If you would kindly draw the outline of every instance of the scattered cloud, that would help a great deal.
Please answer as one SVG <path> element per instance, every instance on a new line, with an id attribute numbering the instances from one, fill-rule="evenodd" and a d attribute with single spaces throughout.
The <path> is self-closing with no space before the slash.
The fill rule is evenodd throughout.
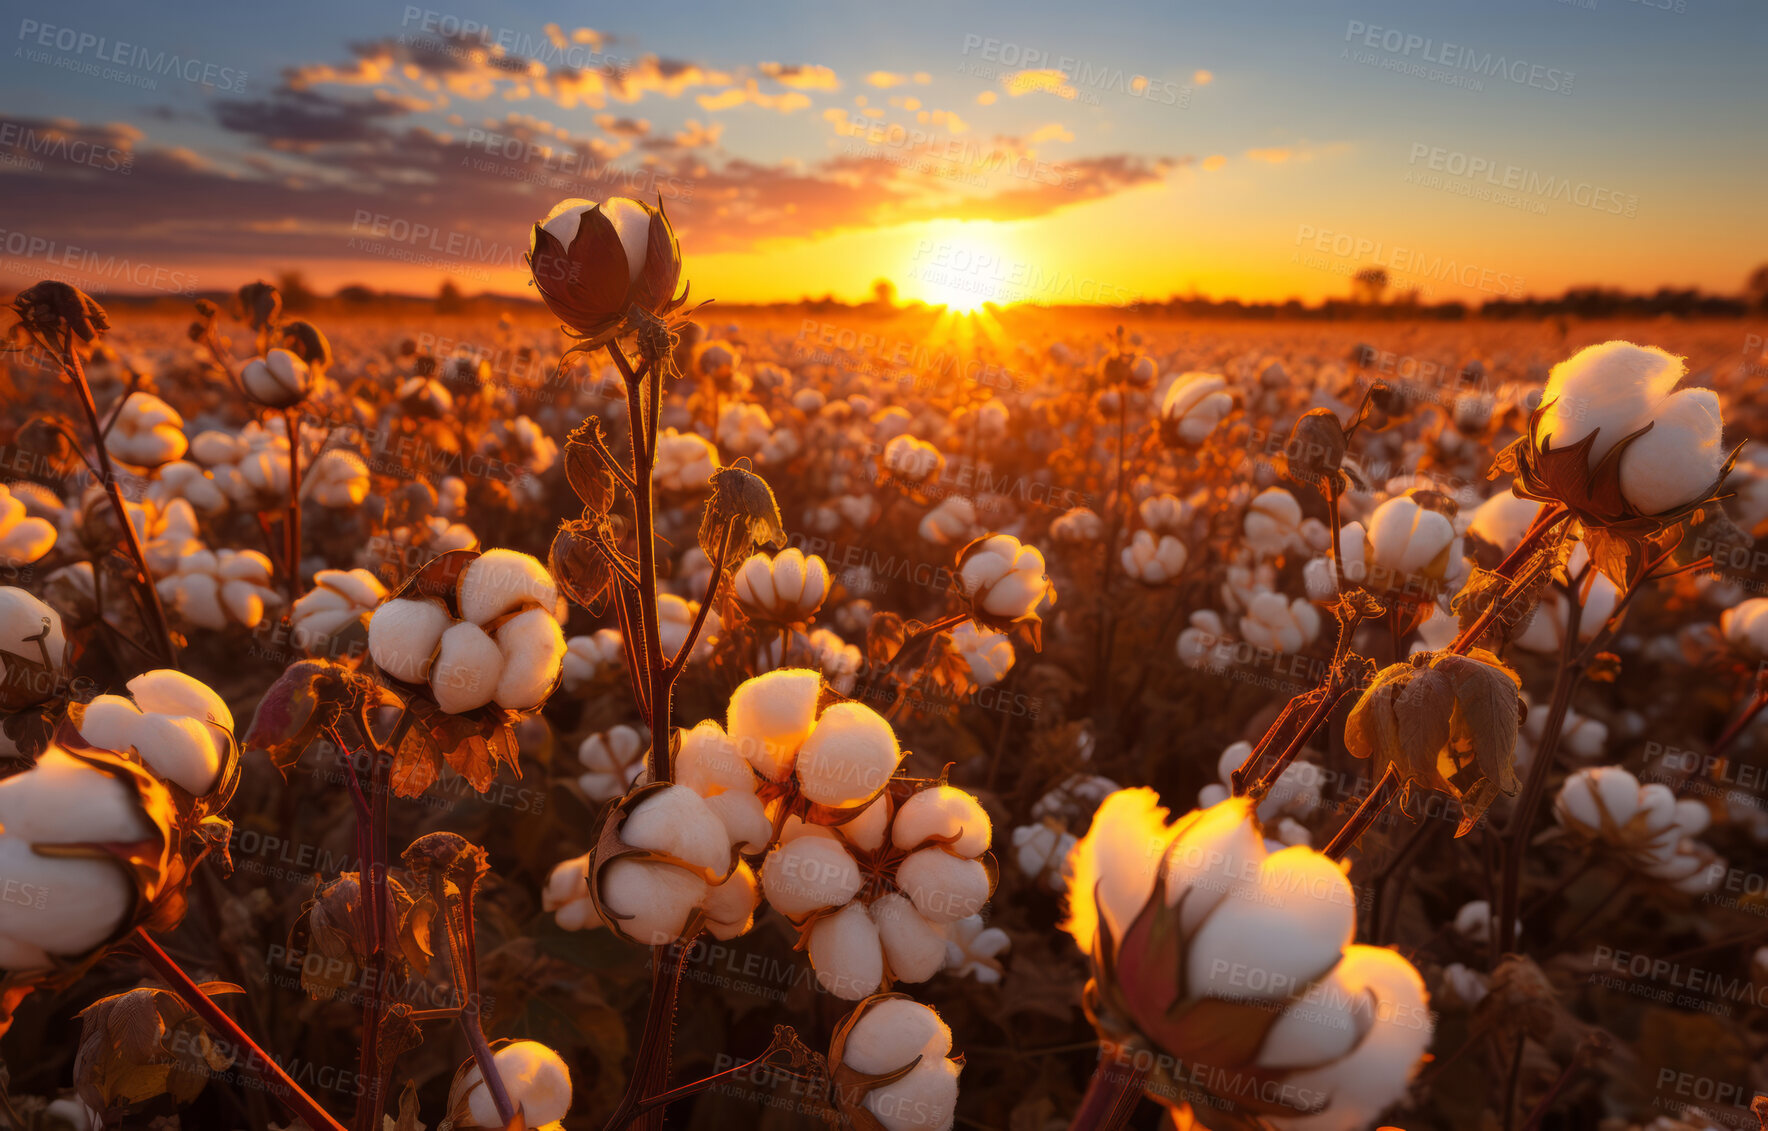
<path id="1" fill-rule="evenodd" d="M 835 72 L 826 66 L 803 64 L 790 65 L 770 62 L 765 62 L 758 65 L 762 73 L 784 86 L 800 90 L 838 90 L 841 85 Z"/>
<path id="2" fill-rule="evenodd" d="M 1039 92 L 1049 93 L 1066 100 L 1075 100 L 1078 96 L 1078 90 L 1068 82 L 1068 77 L 1063 71 L 1053 68 L 1043 68 L 1016 72 L 1005 76 L 1003 80 L 1007 93 L 1013 97 Z"/>

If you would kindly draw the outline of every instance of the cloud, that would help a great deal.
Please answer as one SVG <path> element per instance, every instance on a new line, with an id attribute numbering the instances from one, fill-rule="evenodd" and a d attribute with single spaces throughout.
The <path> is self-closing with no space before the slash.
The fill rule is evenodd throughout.
<path id="1" fill-rule="evenodd" d="M 308 89 L 284 89 L 263 100 L 219 100 L 214 107 L 216 121 L 227 130 L 252 135 L 270 146 L 300 150 L 341 143 L 364 142 L 383 136 L 386 123 L 420 108 L 397 96 L 378 91 L 373 98 L 336 99 Z"/>
<path id="2" fill-rule="evenodd" d="M 917 72 L 909 74 L 881 71 L 874 71 L 867 76 L 866 81 L 872 86 L 884 89 L 907 84 L 928 85 L 931 81 L 931 75 L 926 72 Z"/>
<path id="3" fill-rule="evenodd" d="M 1068 82 L 1068 77 L 1062 70 L 1052 68 L 1019 71 L 1005 76 L 1003 82 L 1008 94 L 1013 97 L 1039 92 L 1049 93 L 1066 100 L 1075 100 L 1078 95 L 1077 89 Z"/>
<path id="4" fill-rule="evenodd" d="M 1282 164 L 1288 162 L 1295 155 L 1295 151 L 1289 147 L 1267 147 L 1247 150 L 1244 155 L 1250 160 L 1257 162 L 1271 164 Z"/>
<path id="5" fill-rule="evenodd" d="M 749 80 L 742 86 L 730 87 L 716 94 L 704 94 L 697 96 L 696 100 L 701 107 L 709 111 L 718 111 L 749 104 L 786 113 L 809 107 L 812 101 L 807 95 L 795 90 L 773 95 L 761 91 L 756 80 Z"/>
<path id="6" fill-rule="evenodd" d="M 1205 69 L 1200 69 L 1195 71 L 1192 77 L 1193 86 L 1205 86 L 1213 82 L 1214 77 L 1213 72 Z"/>
<path id="7" fill-rule="evenodd" d="M 764 61 L 758 66 L 762 73 L 784 86 L 800 90 L 839 90 L 841 85 L 835 72 L 826 66 L 803 64 L 790 65 Z"/>
<path id="8" fill-rule="evenodd" d="M 1075 135 L 1066 129 L 1059 123 L 1051 123 L 1033 132 L 1027 140 L 1033 145 L 1052 140 L 1064 142 L 1072 142 Z"/>

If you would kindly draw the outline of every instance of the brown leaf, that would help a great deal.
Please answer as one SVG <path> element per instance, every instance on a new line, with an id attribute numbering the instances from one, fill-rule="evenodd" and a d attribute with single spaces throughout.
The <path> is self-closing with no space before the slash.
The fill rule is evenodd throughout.
<path id="1" fill-rule="evenodd" d="M 601 454 L 605 449 L 600 420 L 589 416 L 568 434 L 564 452 L 565 469 L 568 481 L 588 513 L 598 516 L 608 513 L 615 499 L 615 478 L 611 469 L 607 467 Z"/>

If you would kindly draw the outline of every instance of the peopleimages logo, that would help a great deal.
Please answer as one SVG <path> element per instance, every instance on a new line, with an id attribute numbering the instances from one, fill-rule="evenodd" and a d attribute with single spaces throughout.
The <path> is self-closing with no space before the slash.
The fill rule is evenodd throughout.
<path id="1" fill-rule="evenodd" d="M 1477 76 L 1500 79 L 1563 95 L 1571 94 L 1575 75 L 1571 71 L 1454 43 L 1350 19 L 1343 41 L 1423 66 L 1435 66 L 1457 76 Z M 1375 63 L 1366 53 L 1346 48 L 1340 55 L 1358 62 Z"/>

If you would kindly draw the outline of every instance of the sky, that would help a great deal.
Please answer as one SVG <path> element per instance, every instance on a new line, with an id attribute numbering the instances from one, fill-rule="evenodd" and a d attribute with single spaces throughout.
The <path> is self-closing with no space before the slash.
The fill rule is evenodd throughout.
<path id="1" fill-rule="evenodd" d="M 1569 286 L 1692 287 L 1730 295 L 1767 255 L 1768 7 L 1759 0 L 1171 0 L 1149 4 L 949 0 L 606 4 L 547 0 L 258 3 L 4 1 L 11 55 L 0 77 L 0 291 L 54 274 L 94 291 L 190 294 L 296 270 L 321 291 L 351 283 L 428 294 L 448 279 L 465 292 L 523 293 L 530 227 L 562 199 L 627 195 L 661 203 L 677 227 L 694 296 L 741 303 L 865 297 L 882 277 L 903 297 L 964 308 L 986 302 L 1117 303 L 1182 295 L 1313 302 L 1349 293 L 1353 274 L 1373 266 L 1427 302 L 1557 294 Z"/>

